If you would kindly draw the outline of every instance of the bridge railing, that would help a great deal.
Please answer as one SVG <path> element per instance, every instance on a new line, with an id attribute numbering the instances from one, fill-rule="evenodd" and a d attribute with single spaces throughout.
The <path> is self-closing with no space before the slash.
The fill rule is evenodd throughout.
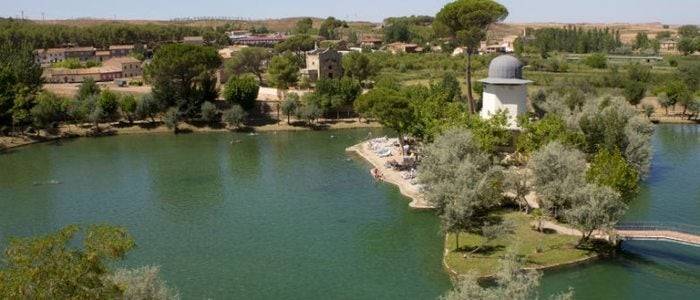
<path id="1" fill-rule="evenodd" d="M 617 230 L 640 231 L 672 231 L 684 233 L 692 235 L 700 236 L 700 226 L 686 224 L 667 222 L 624 222 L 619 224 L 614 228 Z"/>

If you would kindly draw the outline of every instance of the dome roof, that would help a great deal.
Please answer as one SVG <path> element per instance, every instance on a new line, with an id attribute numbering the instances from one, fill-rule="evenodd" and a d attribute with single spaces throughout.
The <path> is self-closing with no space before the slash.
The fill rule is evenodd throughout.
<path id="1" fill-rule="evenodd" d="M 488 78 L 480 81 L 485 83 L 498 84 L 525 84 L 531 82 L 522 79 L 522 69 L 524 65 L 515 57 L 510 55 L 502 55 L 493 59 L 489 65 Z"/>
<path id="2" fill-rule="evenodd" d="M 523 64 L 516 58 L 510 55 L 502 55 L 493 59 L 490 64 L 489 68 L 488 77 L 491 78 L 514 79 L 522 79 L 522 70 Z"/>

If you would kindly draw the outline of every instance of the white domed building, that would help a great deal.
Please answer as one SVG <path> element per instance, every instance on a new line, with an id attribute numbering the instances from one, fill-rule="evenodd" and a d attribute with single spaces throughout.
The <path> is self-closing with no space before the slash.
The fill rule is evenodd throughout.
<path id="1" fill-rule="evenodd" d="M 492 60 L 489 67 L 488 78 L 480 80 L 484 85 L 482 100 L 483 105 L 480 114 L 482 118 L 488 119 L 500 111 L 506 111 L 508 118 L 508 127 L 511 129 L 519 129 L 517 125 L 517 117 L 527 113 L 527 84 L 533 82 L 522 78 L 522 69 L 524 65 L 516 58 L 510 55 L 501 55 Z"/>

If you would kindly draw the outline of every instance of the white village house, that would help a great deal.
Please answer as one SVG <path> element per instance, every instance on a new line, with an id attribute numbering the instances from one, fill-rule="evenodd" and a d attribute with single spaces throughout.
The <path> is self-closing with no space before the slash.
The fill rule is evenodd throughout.
<path id="1" fill-rule="evenodd" d="M 533 82 L 522 78 L 522 69 L 524 65 L 516 58 L 510 55 L 501 55 L 492 60 L 489 67 L 488 78 L 480 80 L 484 85 L 483 98 L 482 96 L 483 106 L 480 113 L 481 117 L 488 119 L 500 111 L 506 111 L 508 118 L 508 127 L 511 129 L 518 129 L 517 122 L 517 117 L 527 113 L 527 84 Z"/>

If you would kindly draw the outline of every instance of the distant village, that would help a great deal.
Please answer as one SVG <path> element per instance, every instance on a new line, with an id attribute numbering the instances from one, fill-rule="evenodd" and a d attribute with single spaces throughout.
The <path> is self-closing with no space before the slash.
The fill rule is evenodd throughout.
<path id="1" fill-rule="evenodd" d="M 148 63 L 153 51 L 142 45 L 112 45 L 105 49 L 100 49 L 90 46 L 66 45 L 65 47 L 35 50 L 36 60 L 44 69 L 44 80 L 48 83 L 79 83 L 89 77 L 98 82 L 114 81 L 121 85 L 126 85 L 131 80 L 136 80 L 143 76 L 144 65 Z M 342 76 L 341 56 L 353 51 L 384 51 L 392 54 L 432 52 L 442 52 L 441 47 L 399 42 L 389 43 L 384 43 L 380 36 L 367 35 L 362 37 L 357 44 L 351 44 L 346 40 L 325 40 L 323 45 L 333 45 L 306 52 L 306 68 L 301 70 L 301 75 L 308 78 L 313 82 L 322 78 L 338 78 Z M 231 42 L 231 46 L 219 49 L 219 54 L 223 60 L 231 58 L 233 54 L 245 47 L 272 47 L 287 40 L 290 36 L 280 33 L 257 35 L 244 30 L 226 32 Z M 517 35 L 511 35 L 503 38 L 500 42 L 494 43 L 481 42 L 480 54 L 493 53 L 512 53 Z M 82 63 L 92 62 L 99 66 L 71 68 L 62 67 L 59 63 L 70 60 Z M 179 42 L 189 44 L 206 45 L 207 41 L 201 36 L 186 36 Z M 464 53 L 464 48 L 456 48 L 451 55 L 460 55 Z M 222 69 L 219 75 L 221 83 L 225 82 L 226 78 Z M 141 60 L 134 57 L 136 52 L 145 54 Z"/>
<path id="2" fill-rule="evenodd" d="M 143 66 L 148 63 L 153 51 L 144 45 L 112 45 L 107 48 L 101 49 L 91 46 L 69 44 L 62 48 L 36 49 L 36 60 L 44 69 L 44 82 L 57 84 L 64 83 L 81 83 L 87 76 L 98 82 L 113 81 L 121 86 L 135 83 L 142 86 Z M 306 68 L 301 70 L 301 75 L 313 82 L 321 78 L 337 78 L 342 76 L 341 56 L 353 51 L 384 51 L 392 54 L 434 52 L 444 52 L 440 45 L 424 45 L 400 42 L 385 43 L 381 35 L 368 34 L 360 37 L 355 44 L 351 44 L 347 39 L 318 41 L 317 48 L 306 53 Z M 231 45 L 218 50 L 222 60 L 230 59 L 234 53 L 245 47 L 272 47 L 287 40 L 290 36 L 283 33 L 255 34 L 247 30 L 234 30 L 226 33 Z M 518 35 L 507 35 L 481 42 L 478 54 L 509 53 L 515 52 L 515 43 L 518 38 L 527 38 L 527 30 Z M 678 54 L 678 42 L 672 38 L 660 40 L 660 54 Z M 185 36 L 178 42 L 187 44 L 204 45 L 208 43 L 203 36 Z M 60 63 L 69 60 L 88 65 L 85 67 L 64 68 Z M 220 83 L 226 82 L 227 77 L 222 68 L 217 74 Z M 464 54 L 464 48 L 458 47 L 451 51 L 453 56 Z M 568 58 L 572 60 L 580 59 L 574 55 Z M 646 60 L 657 60 L 661 57 L 653 57 Z M 138 59 L 134 53 L 142 53 Z M 325 47 L 318 47 L 321 42 Z"/>

